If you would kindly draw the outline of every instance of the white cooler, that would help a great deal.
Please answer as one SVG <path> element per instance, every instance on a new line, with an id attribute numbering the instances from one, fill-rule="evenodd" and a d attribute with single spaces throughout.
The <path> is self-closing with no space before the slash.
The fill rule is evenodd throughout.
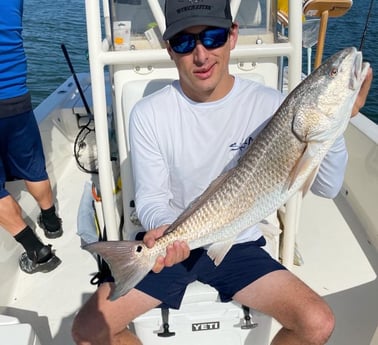
<path id="1" fill-rule="evenodd" d="M 238 345 L 268 345 L 272 321 L 271 317 L 265 315 L 254 310 L 244 311 L 242 307 L 234 302 L 222 303 L 217 300 L 217 292 L 212 288 L 198 282 L 194 282 L 188 286 L 187 291 L 182 304 L 179 310 L 169 310 L 168 320 L 163 320 L 161 309 L 157 308 L 150 311 L 134 320 L 130 327 L 138 336 L 143 344 L 154 345 L 200 345 L 204 344 L 211 345 L 227 344 Z M 169 328 L 164 332 L 164 323 L 169 324 Z M 245 313 L 247 313 L 247 320 Z"/>
<path id="2" fill-rule="evenodd" d="M 0 315 L 0 345 L 41 345 L 38 338 L 30 324 L 26 324 L 20 323 L 17 318 L 5 315 Z"/>

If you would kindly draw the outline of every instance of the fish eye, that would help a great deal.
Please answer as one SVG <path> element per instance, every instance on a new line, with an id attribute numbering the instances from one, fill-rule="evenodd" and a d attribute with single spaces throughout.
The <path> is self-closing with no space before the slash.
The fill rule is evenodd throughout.
<path id="1" fill-rule="evenodd" d="M 338 73 L 338 69 L 335 67 L 333 67 L 330 72 L 329 75 L 331 77 L 335 77 Z"/>
<path id="2" fill-rule="evenodd" d="M 141 245 L 138 245 L 136 248 L 136 252 L 140 253 L 142 250 L 143 249 Z"/>

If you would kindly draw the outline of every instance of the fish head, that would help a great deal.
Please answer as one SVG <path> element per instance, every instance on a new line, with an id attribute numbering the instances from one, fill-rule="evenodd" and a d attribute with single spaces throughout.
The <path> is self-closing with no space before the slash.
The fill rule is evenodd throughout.
<path id="1" fill-rule="evenodd" d="M 369 63 L 363 62 L 362 53 L 356 50 L 353 46 L 340 51 L 329 58 L 303 81 L 293 92 L 297 92 L 295 98 L 301 99 L 300 104 L 296 109 L 293 121 L 292 127 L 295 134 L 301 141 L 306 142 L 314 141 L 323 142 L 331 139 L 335 139 L 343 133 L 348 125 L 352 110 L 362 84 L 366 77 L 369 67 Z"/>

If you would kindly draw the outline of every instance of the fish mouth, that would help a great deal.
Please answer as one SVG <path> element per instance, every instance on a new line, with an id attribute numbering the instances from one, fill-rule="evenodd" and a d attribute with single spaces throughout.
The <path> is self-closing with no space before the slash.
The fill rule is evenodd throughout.
<path id="1" fill-rule="evenodd" d="M 350 89 L 354 90 L 360 88 L 361 85 L 365 79 L 370 65 L 368 62 L 363 62 L 363 59 L 362 52 L 358 51 L 355 51 L 355 56 L 353 66 L 351 73 L 350 84 Z"/>

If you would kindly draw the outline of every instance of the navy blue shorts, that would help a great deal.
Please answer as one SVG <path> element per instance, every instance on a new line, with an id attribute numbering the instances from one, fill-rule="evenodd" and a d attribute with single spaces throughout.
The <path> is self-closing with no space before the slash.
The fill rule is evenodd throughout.
<path id="1" fill-rule="evenodd" d="M 185 292 L 186 286 L 190 283 L 196 280 L 214 287 L 219 293 L 220 298 L 222 302 L 229 302 L 235 294 L 242 289 L 259 278 L 273 271 L 286 269 L 285 267 L 275 260 L 262 248 L 266 243 L 265 238 L 262 237 L 258 240 L 234 245 L 227 254 L 219 266 L 216 266 L 207 254 L 206 250 L 199 248 L 191 251 L 189 258 L 184 261 L 169 268 L 165 268 L 158 274 L 150 272 L 135 288 L 163 302 L 161 307 L 167 307 L 177 309 L 179 308 Z"/>
<path id="2" fill-rule="evenodd" d="M 0 118 L 0 198 L 10 195 L 5 188 L 5 182 L 18 179 L 23 179 L 29 181 L 36 182 L 46 180 L 48 177 L 45 166 L 45 160 L 42 143 L 38 126 L 32 110 L 18 115 L 2 118 Z"/>

